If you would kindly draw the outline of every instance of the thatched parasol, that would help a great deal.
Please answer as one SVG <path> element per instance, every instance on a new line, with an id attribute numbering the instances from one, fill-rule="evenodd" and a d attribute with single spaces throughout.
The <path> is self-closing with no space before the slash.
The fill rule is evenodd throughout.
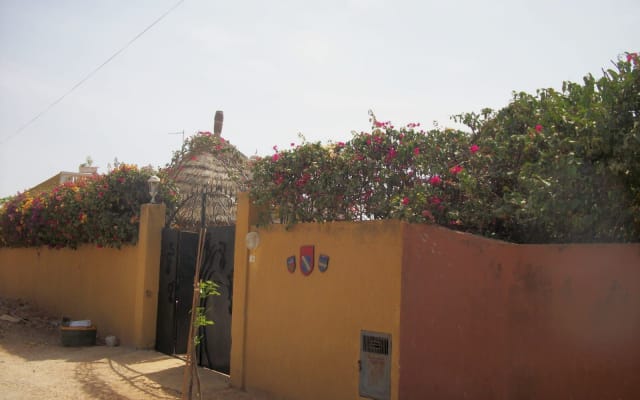
<path id="1" fill-rule="evenodd" d="M 249 176 L 248 158 L 221 136 L 222 124 L 222 111 L 217 111 L 214 127 L 214 133 L 203 131 L 187 139 L 183 144 L 181 151 L 175 153 L 169 171 L 169 176 L 174 179 L 179 190 L 180 204 L 170 224 L 181 229 L 197 231 L 204 216 L 205 226 L 211 226 L 234 225 L 236 218 L 236 195 L 238 191 L 245 190 L 245 184 Z"/>

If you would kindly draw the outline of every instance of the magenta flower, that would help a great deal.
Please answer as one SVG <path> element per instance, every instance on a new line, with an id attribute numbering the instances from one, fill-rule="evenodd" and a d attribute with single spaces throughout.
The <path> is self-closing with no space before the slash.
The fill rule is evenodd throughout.
<path id="1" fill-rule="evenodd" d="M 414 155 L 418 155 L 420 154 L 420 150 L 417 146 L 416 148 L 414 148 L 413 153 Z"/>
<path id="2" fill-rule="evenodd" d="M 431 203 L 435 205 L 440 205 L 442 201 L 442 199 L 436 196 L 433 196 L 431 199 Z"/>
<path id="3" fill-rule="evenodd" d="M 453 167 L 448 170 L 454 175 L 455 175 L 463 171 L 463 167 L 459 165 L 457 165 Z"/>
<path id="4" fill-rule="evenodd" d="M 402 200 L 402 204 L 406 206 L 407 205 L 408 205 L 410 201 L 408 197 L 404 197 Z"/>
<path id="5" fill-rule="evenodd" d="M 439 175 L 434 175 L 429 179 L 428 183 L 432 185 L 433 186 L 439 185 L 442 181 Z"/>
<path id="6" fill-rule="evenodd" d="M 536 132 L 538 132 L 538 133 L 542 131 L 543 128 L 542 125 L 538 124 L 535 127 Z"/>
<path id="7" fill-rule="evenodd" d="M 475 154 L 479 149 L 479 146 L 476 144 L 475 144 L 471 146 L 469 150 L 470 150 L 471 154 Z"/>
<path id="8" fill-rule="evenodd" d="M 272 156 L 272 160 L 273 162 L 277 162 L 279 160 L 279 156 L 277 153 Z"/>

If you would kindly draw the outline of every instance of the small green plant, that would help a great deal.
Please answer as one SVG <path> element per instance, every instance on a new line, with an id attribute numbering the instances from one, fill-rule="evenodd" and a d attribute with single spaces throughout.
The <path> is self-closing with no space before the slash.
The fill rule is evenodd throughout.
<path id="1" fill-rule="evenodd" d="M 206 299 L 207 297 L 216 295 L 220 295 L 220 292 L 218 290 L 218 284 L 210 280 L 206 281 L 201 280 L 199 283 L 200 300 Z M 214 321 L 207 318 L 206 313 L 206 307 L 196 307 L 196 315 L 194 321 L 194 331 L 199 332 L 201 327 L 205 327 L 214 324 Z M 202 335 L 196 334 L 193 339 L 196 347 L 201 343 Z"/>

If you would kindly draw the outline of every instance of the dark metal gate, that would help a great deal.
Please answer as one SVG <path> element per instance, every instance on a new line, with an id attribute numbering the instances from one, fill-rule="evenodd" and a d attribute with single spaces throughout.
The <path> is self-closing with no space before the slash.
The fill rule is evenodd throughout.
<path id="1" fill-rule="evenodd" d="M 183 354 L 187 352 L 188 336 L 198 242 L 198 234 L 165 228 L 162 235 L 162 245 L 156 343 L 156 350 L 168 354 Z M 203 259 L 200 276 L 200 280 L 211 280 L 218 284 L 219 296 L 211 296 L 200 300 L 200 306 L 205 307 L 207 319 L 214 321 L 214 325 L 200 327 L 201 341 L 196 350 L 198 365 L 213 369 L 228 374 L 230 362 L 232 293 L 233 283 L 233 259 L 235 232 L 235 226 L 207 228 Z"/>

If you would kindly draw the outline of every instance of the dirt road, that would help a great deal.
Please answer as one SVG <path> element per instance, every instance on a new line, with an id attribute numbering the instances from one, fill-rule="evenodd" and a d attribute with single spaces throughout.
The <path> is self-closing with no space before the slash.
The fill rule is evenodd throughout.
<path id="1" fill-rule="evenodd" d="M 157 399 L 180 399 L 184 361 L 153 351 L 142 351 L 124 347 L 110 347 L 103 345 L 88 347 L 61 347 L 57 322 L 26 303 L 13 300 L 0 299 L 0 397 L 4 399 L 99 399 L 132 400 Z M 228 377 L 209 370 L 200 369 L 203 392 L 203 399 L 240 400 L 263 399 L 228 387 Z"/>

